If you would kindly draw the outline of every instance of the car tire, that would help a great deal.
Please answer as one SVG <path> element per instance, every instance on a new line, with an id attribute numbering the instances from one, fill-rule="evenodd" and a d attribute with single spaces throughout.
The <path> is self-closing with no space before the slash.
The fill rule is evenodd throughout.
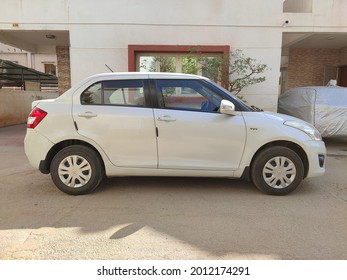
<path id="1" fill-rule="evenodd" d="M 285 195 L 295 190 L 301 183 L 304 177 L 304 166 L 302 161 L 298 154 L 289 148 L 280 146 L 273 146 L 260 151 L 256 156 L 251 165 L 251 178 L 255 186 L 264 193 L 272 195 Z"/>
<path id="2" fill-rule="evenodd" d="M 80 145 L 74 145 L 63 148 L 55 155 L 51 163 L 50 170 L 52 180 L 59 189 L 64 192 L 71 195 L 83 195 L 92 192 L 101 182 L 104 176 L 104 171 L 102 161 L 98 153 L 88 147 Z"/>

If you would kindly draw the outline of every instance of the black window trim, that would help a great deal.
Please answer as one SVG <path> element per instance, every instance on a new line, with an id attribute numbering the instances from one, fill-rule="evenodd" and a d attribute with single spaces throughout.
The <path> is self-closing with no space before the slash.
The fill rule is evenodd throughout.
<path id="1" fill-rule="evenodd" d="M 150 96 L 153 103 L 153 108 L 172 110 L 186 111 L 206 113 L 218 113 L 220 112 L 216 112 L 202 111 L 197 109 L 181 108 L 168 108 L 160 106 L 161 93 L 157 91 L 156 81 L 159 80 L 188 80 L 187 79 L 173 78 L 167 78 L 159 79 L 161 78 L 157 78 L 155 79 L 149 79 L 150 89 Z M 201 83 L 206 87 L 212 91 L 217 92 L 217 94 L 221 96 L 223 100 L 224 99 L 231 101 L 235 106 L 235 110 L 238 111 L 253 111 L 244 104 L 225 92 L 224 92 L 216 86 L 203 79 L 188 79 L 192 81 L 196 81 Z"/>
<path id="2" fill-rule="evenodd" d="M 249 112 L 253 111 L 252 109 L 247 106 L 247 105 L 242 103 L 235 95 L 235 97 L 227 93 L 225 93 L 228 91 L 225 89 L 223 90 L 227 91 L 225 92 L 224 91 L 212 83 L 210 83 L 204 80 L 201 80 L 204 84 L 212 90 L 216 90 L 224 97 L 222 98 L 231 101 L 235 106 L 235 110 L 238 111 L 249 111 Z"/>
<path id="3" fill-rule="evenodd" d="M 121 107 L 142 108 L 152 108 L 152 99 L 150 95 L 149 84 L 149 83 L 148 79 L 109 79 L 105 80 L 100 80 L 93 83 L 88 86 L 88 87 L 84 89 L 80 95 L 80 104 L 84 106 L 106 106 Z M 121 81 L 131 81 L 129 80 L 142 81 L 143 87 L 144 92 L 145 104 L 144 106 L 138 106 L 122 104 L 108 104 L 104 102 L 104 89 L 103 84 L 104 82 Z M 83 93 L 91 87 L 99 83 L 100 83 L 102 84 L 101 89 L 101 97 L 102 103 L 100 104 L 87 104 L 82 102 L 82 97 Z"/>

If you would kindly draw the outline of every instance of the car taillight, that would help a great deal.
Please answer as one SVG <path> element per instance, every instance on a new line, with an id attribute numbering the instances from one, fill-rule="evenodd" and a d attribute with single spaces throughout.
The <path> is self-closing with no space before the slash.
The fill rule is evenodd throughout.
<path id="1" fill-rule="evenodd" d="M 34 129 L 43 119 L 47 114 L 48 113 L 39 108 L 35 107 L 33 109 L 29 115 L 27 123 L 27 128 L 31 128 Z"/>

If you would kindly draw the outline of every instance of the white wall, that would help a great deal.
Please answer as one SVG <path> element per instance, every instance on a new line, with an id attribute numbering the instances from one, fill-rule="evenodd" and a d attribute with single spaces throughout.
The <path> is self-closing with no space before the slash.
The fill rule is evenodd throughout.
<path id="1" fill-rule="evenodd" d="M 29 1 L 21 0 L 2 0 L 2 6 L 7 8 L 0 10 L 0 16 L 2 23 L 0 29 L 14 30 L 13 23 L 18 22 L 21 29 L 30 30 L 70 30 L 70 45 L 71 75 L 73 84 L 91 74 L 110 71 L 106 68 L 105 63 L 109 65 L 114 71 L 128 71 L 128 55 L 127 48 L 129 44 L 172 45 L 230 45 L 232 49 L 241 49 L 246 54 L 268 65 L 271 69 L 266 74 L 266 82 L 246 88 L 242 93 L 250 103 L 268 110 L 276 110 L 279 84 L 282 37 L 282 32 L 347 32 L 347 0 L 314 0 L 312 6 L 312 13 L 283 13 L 283 0 L 178 0 L 174 1 L 162 0 L 97 0 L 33 0 Z M 282 25 L 285 20 L 289 20 L 288 26 L 284 29 Z"/>
<path id="2" fill-rule="evenodd" d="M 232 50 L 237 49 L 242 49 L 244 53 L 269 66 L 270 70 L 266 74 L 266 82 L 247 88 L 241 93 L 246 99 L 260 107 L 271 110 L 276 110 L 277 104 L 278 86 L 282 32 L 280 13 L 282 9 L 282 1 L 264 0 L 260 5 L 258 1 L 218 0 L 169 1 L 149 0 L 145 5 L 140 1 L 118 1 L 116 6 L 111 1 L 102 1 L 105 5 L 97 5 L 92 1 L 83 1 L 85 10 L 75 14 L 70 13 L 70 20 L 80 24 L 74 24 L 70 30 L 72 84 L 85 77 L 98 72 L 108 72 L 105 63 L 115 71 L 128 71 L 128 44 L 153 45 L 230 45 Z M 70 7 L 70 11 L 79 8 L 82 1 L 72 1 Z M 104 9 L 113 5 L 114 9 Z"/>
<path id="3" fill-rule="evenodd" d="M 0 107 L 0 127 L 1 127 L 23 123 L 25 123 L 31 110 L 31 105 L 34 100 L 49 99 L 53 99 L 58 97 L 58 93 L 49 93 L 30 91 L 17 91 L 9 89 L 0 89 L 0 100 L 1 98 Z"/>

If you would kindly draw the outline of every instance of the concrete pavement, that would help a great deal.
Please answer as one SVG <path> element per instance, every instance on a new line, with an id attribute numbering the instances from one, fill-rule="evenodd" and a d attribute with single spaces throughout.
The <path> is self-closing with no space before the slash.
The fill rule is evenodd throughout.
<path id="1" fill-rule="evenodd" d="M 322 177 L 306 179 L 296 191 L 288 196 L 276 197 L 262 194 L 251 184 L 237 180 L 188 178 L 115 178 L 106 180 L 94 193 L 84 196 L 69 196 L 59 191 L 53 184 L 49 175 L 44 175 L 30 167 L 24 153 L 23 144 L 25 125 L 0 128 L 0 259 L 347 259 L 347 140 L 327 140 L 328 153 L 326 174 Z"/>

